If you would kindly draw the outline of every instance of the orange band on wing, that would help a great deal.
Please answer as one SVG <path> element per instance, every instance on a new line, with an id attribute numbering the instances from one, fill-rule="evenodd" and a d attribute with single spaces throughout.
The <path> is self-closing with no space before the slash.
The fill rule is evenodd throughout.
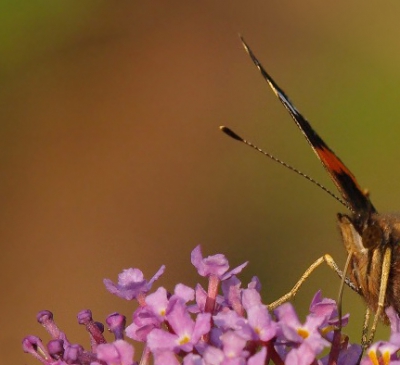
<path id="1" fill-rule="evenodd" d="M 357 186 L 359 186 L 354 176 L 350 171 L 344 164 L 333 152 L 328 149 L 324 147 L 319 147 L 315 149 L 318 155 L 323 162 L 327 169 L 337 174 L 344 173 L 350 177 L 354 182 Z"/>

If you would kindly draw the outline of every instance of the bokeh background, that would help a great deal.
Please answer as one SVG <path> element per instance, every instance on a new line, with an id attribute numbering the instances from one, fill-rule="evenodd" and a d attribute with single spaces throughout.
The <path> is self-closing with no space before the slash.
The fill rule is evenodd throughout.
<path id="1" fill-rule="evenodd" d="M 130 316 L 135 305 L 107 294 L 101 279 L 114 278 L 124 267 L 140 267 L 149 278 L 163 264 L 167 265 L 166 275 L 157 283 L 172 290 L 177 281 L 193 286 L 199 279 L 190 263 L 190 251 L 199 243 L 205 254 L 225 253 L 233 266 L 249 259 L 250 263 L 241 277 L 245 283 L 255 274 L 262 279 L 264 301 L 269 302 L 288 291 L 311 261 L 329 252 L 343 265 L 345 256 L 336 226 L 335 213 L 345 209 L 313 185 L 223 135 L 217 128 L 223 123 L 333 189 L 332 184 L 298 130 L 251 63 L 236 34 L 243 34 L 258 57 L 326 140 L 354 172 L 362 185 L 370 189 L 375 206 L 382 211 L 394 211 L 400 207 L 399 183 L 400 83 L 399 2 L 332 1 L 148 1 L 24 1 L 0 3 L 0 121 L 1 159 L 0 198 L 1 272 L 0 362 L 13 364 L 38 363 L 20 350 L 20 341 L 27 333 L 49 339 L 34 318 L 38 310 L 51 308 L 60 327 L 65 330 L 72 341 L 89 344 L 85 330 L 76 323 L 76 313 L 89 307 L 98 321 L 115 310 Z M 335 298 L 340 281 L 324 266 L 306 284 L 294 302 L 303 317 L 316 289 Z M 359 339 L 364 306 L 359 297 L 346 290 L 343 307 L 353 313 L 347 331 L 355 342 Z"/>

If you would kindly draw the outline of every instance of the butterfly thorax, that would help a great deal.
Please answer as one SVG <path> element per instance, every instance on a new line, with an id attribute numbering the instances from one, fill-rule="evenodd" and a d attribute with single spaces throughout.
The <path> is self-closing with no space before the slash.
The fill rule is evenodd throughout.
<path id="1" fill-rule="evenodd" d="M 356 286 L 370 308 L 375 312 L 377 308 L 381 279 L 383 257 L 385 249 L 390 245 L 392 252 L 389 279 L 385 302 L 385 307 L 392 305 L 400 314 L 400 303 L 395 298 L 400 298 L 400 268 L 396 264 L 400 258 L 400 215 L 390 214 L 382 214 L 374 213 L 363 221 L 358 217 L 351 217 L 347 215 L 338 214 L 338 221 L 344 244 L 348 253 L 352 253 L 352 257 L 347 275 Z M 383 316 L 383 320 L 387 322 L 386 316 Z"/>

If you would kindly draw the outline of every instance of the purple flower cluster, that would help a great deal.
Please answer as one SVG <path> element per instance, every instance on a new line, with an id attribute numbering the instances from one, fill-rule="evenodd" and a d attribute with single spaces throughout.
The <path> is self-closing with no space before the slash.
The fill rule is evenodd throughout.
<path id="1" fill-rule="evenodd" d="M 27 336 L 23 341 L 23 350 L 31 354 L 45 365 L 77 364 L 82 365 L 134 365 L 134 348 L 125 338 L 144 343 L 144 349 L 140 357 L 139 365 L 241 365 L 288 364 L 299 365 L 358 364 L 362 353 L 361 345 L 350 344 L 347 337 L 339 331 L 339 322 L 343 327 L 347 324 L 349 316 L 338 318 L 336 301 L 322 297 L 320 291 L 315 295 L 310 306 L 310 312 L 304 323 L 300 322 L 292 305 L 286 302 L 271 313 L 266 305 L 261 302 L 259 281 L 256 277 L 244 288 L 236 275 L 242 271 L 247 262 L 229 271 L 229 263 L 225 256 L 220 254 L 203 258 L 199 245 L 192 251 L 191 261 L 201 276 L 209 278 L 207 291 L 199 284 L 194 288 L 178 283 L 172 294 L 162 287 L 151 292 L 152 285 L 164 273 L 165 267 L 161 267 L 151 280 L 147 281 L 139 269 L 127 269 L 120 273 L 117 284 L 105 278 L 104 284 L 111 293 L 128 300 L 136 300 L 139 305 L 133 314 L 131 323 L 126 327 L 126 317 L 116 312 L 106 318 L 107 329 L 115 336 L 113 342 L 107 342 L 103 335 L 104 327 L 101 323 L 93 321 L 91 310 L 83 310 L 78 315 L 78 322 L 86 327 L 90 337 L 91 350 L 85 350 L 83 346 L 71 343 L 54 322 L 52 312 L 40 311 L 37 318 L 53 339 L 45 346 L 37 336 Z M 361 365 L 400 364 L 400 321 L 396 312 L 389 307 L 387 314 L 391 322 L 392 335 L 388 342 L 377 342 L 370 347 L 361 361 Z"/>

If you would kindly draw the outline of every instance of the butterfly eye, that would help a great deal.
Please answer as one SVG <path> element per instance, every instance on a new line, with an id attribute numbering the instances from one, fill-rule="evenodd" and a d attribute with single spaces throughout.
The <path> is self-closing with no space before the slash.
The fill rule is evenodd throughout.
<path id="1" fill-rule="evenodd" d="M 381 227 L 372 221 L 364 230 L 362 233 L 362 240 L 363 246 L 367 249 L 373 249 L 377 247 L 382 243 L 383 239 L 383 231 Z"/>

